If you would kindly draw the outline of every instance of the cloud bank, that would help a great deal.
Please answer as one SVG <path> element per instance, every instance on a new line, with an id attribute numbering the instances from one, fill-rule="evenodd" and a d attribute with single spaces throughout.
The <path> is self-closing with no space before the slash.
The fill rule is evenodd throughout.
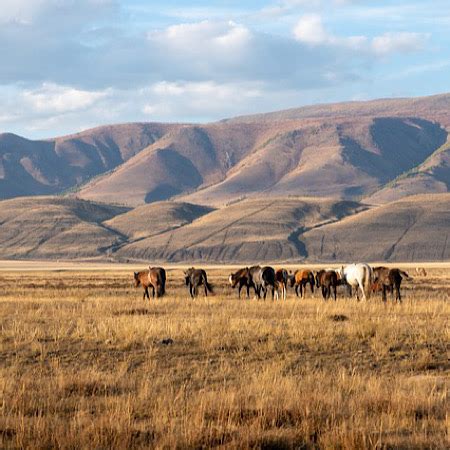
<path id="1" fill-rule="evenodd" d="M 149 24 L 140 28 L 129 25 L 125 1 L 105 0 L 5 0 L 0 14 L 0 95 L 4 109 L 0 114 L 0 130 L 21 130 L 32 135 L 59 134 L 103 123 L 140 120 L 183 121 L 214 120 L 235 115 L 285 108 L 316 101 L 337 100 L 337 90 L 367 82 L 376 68 L 390 58 L 421 53 L 428 45 L 432 33 L 404 30 L 384 30 L 369 34 L 333 32 L 322 12 L 331 5 L 340 10 L 363 2 L 285 0 L 245 14 L 238 20 L 217 17 L 186 22 Z M 277 15 L 282 24 L 287 24 L 283 33 L 267 32 L 261 22 L 261 16 Z"/>

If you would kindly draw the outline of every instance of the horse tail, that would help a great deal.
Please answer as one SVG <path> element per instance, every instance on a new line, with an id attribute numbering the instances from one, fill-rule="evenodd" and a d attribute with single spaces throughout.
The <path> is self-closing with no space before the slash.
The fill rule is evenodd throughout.
<path id="1" fill-rule="evenodd" d="M 366 299 L 369 299 L 371 294 L 371 288 L 372 284 L 373 276 L 372 268 L 368 265 L 366 267 L 365 274 L 364 287 L 364 291 Z"/>
<path id="2" fill-rule="evenodd" d="M 204 284 L 209 293 L 214 293 L 213 286 L 213 285 L 208 282 L 206 274 L 204 274 L 203 277 Z"/>
<path id="3" fill-rule="evenodd" d="M 214 286 L 205 280 L 205 284 L 207 289 L 210 293 L 214 293 L 213 287 Z"/>
<path id="4" fill-rule="evenodd" d="M 158 294 L 157 292 L 158 297 L 161 297 L 165 295 L 165 279 L 163 278 L 158 285 Z"/>

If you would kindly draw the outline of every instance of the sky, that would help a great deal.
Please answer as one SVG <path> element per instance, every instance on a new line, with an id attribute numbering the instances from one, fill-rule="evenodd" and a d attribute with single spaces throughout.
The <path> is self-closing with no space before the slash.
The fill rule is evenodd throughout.
<path id="1" fill-rule="evenodd" d="M 408 97 L 450 92 L 450 0 L 268 0 L 264 1 L 108 0 L 0 0 L 0 132 L 11 132 L 34 139 L 58 136 L 105 124 L 129 122 L 210 122 L 234 116 L 293 108 L 310 104 L 392 97 Z"/>

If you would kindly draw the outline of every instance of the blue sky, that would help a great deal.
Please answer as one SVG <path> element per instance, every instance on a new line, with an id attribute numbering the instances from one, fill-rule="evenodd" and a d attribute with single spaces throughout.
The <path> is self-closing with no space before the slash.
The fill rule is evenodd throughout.
<path id="1" fill-rule="evenodd" d="M 450 4 L 449 0 L 395 1 L 345 0 L 190 1 L 180 0 L 151 1 L 135 0 L 3 0 L 0 15 L 0 96 L 0 132 L 10 131 L 32 138 L 49 137 L 73 132 L 103 124 L 137 121 L 208 122 L 238 115 L 277 110 L 324 102 L 427 95 L 450 91 Z"/>

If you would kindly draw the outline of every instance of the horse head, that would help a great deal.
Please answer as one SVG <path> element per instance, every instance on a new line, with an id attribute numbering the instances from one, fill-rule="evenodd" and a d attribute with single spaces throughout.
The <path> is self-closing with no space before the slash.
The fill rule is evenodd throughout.
<path id="1" fill-rule="evenodd" d="M 323 271 L 318 271 L 316 275 L 315 276 L 315 284 L 318 289 L 320 286 L 320 276 L 322 272 Z"/>
<path id="2" fill-rule="evenodd" d="M 310 284 L 311 287 L 311 291 L 313 294 L 314 290 L 314 285 L 316 284 L 316 280 L 313 272 L 311 271 L 308 276 L 308 280 Z"/>
<path id="3" fill-rule="evenodd" d="M 138 287 L 140 284 L 139 272 L 134 272 L 134 275 L 135 287 Z"/>

